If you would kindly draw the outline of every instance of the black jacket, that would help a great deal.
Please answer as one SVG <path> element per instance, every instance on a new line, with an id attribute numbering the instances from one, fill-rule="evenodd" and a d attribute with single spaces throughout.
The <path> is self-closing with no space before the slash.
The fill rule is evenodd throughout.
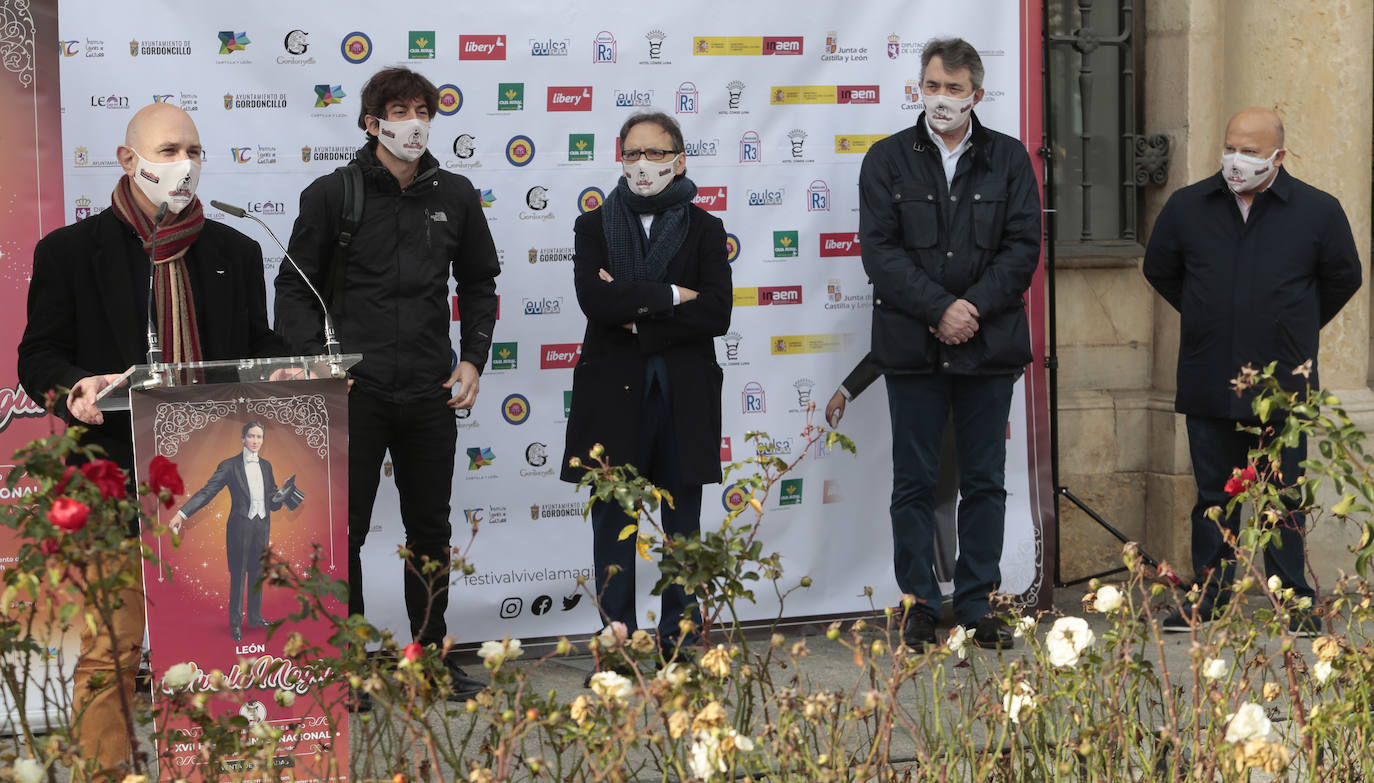
<path id="1" fill-rule="evenodd" d="M 191 519 L 196 513 L 213 500 L 218 493 L 227 488 L 231 499 L 230 515 L 247 518 L 251 507 L 251 492 L 248 482 L 243 452 L 221 461 L 207 483 L 190 497 L 179 510 L 187 519 L 187 530 L 193 525 Z M 263 480 L 264 498 L 264 509 L 269 525 L 272 511 L 280 510 L 282 502 L 275 497 L 279 489 L 275 481 L 271 463 L 260 456 L 258 463 Z"/>
<path id="2" fill-rule="evenodd" d="M 884 373 L 1017 374 L 1032 359 L 1024 297 L 1038 263 L 1041 239 L 1039 190 L 1028 154 L 1019 140 L 982 127 L 975 114 L 969 148 L 959 159 L 951 188 L 947 184 L 938 147 L 928 134 L 923 114 L 913 126 L 875 143 L 863 159 L 860 175 L 860 231 L 863 265 L 874 286 L 871 356 Z M 942 344 L 928 328 L 937 325 L 945 310 L 959 297 L 971 302 L 979 311 L 979 328 L 971 340 L 955 347 Z"/>
<path id="3" fill-rule="evenodd" d="M 442 387 L 453 367 L 448 294 L 450 273 L 457 283 L 458 306 L 461 312 L 459 359 L 473 363 L 481 372 L 487 359 L 497 311 L 494 277 L 500 273 L 495 247 L 476 191 L 468 178 L 443 170 L 428 151 L 421 157 L 416 179 L 404 189 L 377 159 L 374 144 L 361 149 L 350 165 L 363 167 L 365 206 L 361 223 L 348 252 L 343 301 L 330 303 L 343 352 L 364 354 L 349 372 L 361 389 L 395 403 L 448 395 Z M 344 175 L 335 171 L 316 180 L 303 191 L 288 251 L 321 292 L 325 293 L 339 233 Z M 283 262 L 276 278 L 275 329 L 302 353 L 321 353 L 324 330 L 318 304 L 297 273 Z"/>
<path id="4" fill-rule="evenodd" d="M 98 214 L 50 233 L 35 246 L 33 271 L 28 293 L 28 321 L 18 349 L 18 374 L 25 391 L 41 405 L 48 389 L 68 388 L 85 376 L 122 372 L 132 365 L 146 363 L 146 316 L 136 304 L 140 298 L 131 279 L 130 265 L 145 257 L 138 237 L 110 208 Z M 195 301 L 203 358 L 210 360 L 288 355 L 290 350 L 268 327 L 262 254 L 258 244 L 235 230 L 209 219 L 185 258 Z M 105 424 L 91 427 L 86 440 L 104 447 L 112 459 L 128 471 L 133 463 L 129 413 L 105 412 Z M 67 416 L 65 397 L 57 400 L 56 412 Z"/>
<path id="5" fill-rule="evenodd" d="M 666 282 L 602 281 L 597 270 L 609 267 L 601 209 L 582 215 L 575 222 L 574 284 L 579 304 L 588 319 L 579 360 L 574 370 L 572 396 L 561 479 L 578 482 L 586 470 L 568 468 L 568 459 L 577 456 L 586 464 L 591 445 L 601 442 L 612 465 L 635 461 L 639 418 L 648 355 L 661 354 L 668 368 L 674 428 L 683 485 L 711 484 L 721 480 L 720 450 L 722 370 L 716 362 L 713 338 L 728 331 L 733 298 L 724 227 L 720 219 L 692 205 L 687 236 L 666 270 Z M 698 298 L 674 307 L 669 282 L 698 291 Z M 633 321 L 639 333 L 622 328 Z"/>
<path id="6" fill-rule="evenodd" d="M 1258 368 L 1277 360 L 1276 376 L 1285 387 L 1299 392 L 1308 384 L 1318 389 L 1317 359 L 1320 328 L 1333 318 L 1361 285 L 1362 272 L 1350 226 L 1336 198 L 1300 181 L 1280 168 L 1271 186 L 1254 197 L 1248 220 L 1242 221 L 1238 205 L 1220 173 L 1172 193 L 1156 221 L 1147 248 L 1143 270 L 1151 285 L 1182 315 L 1177 373 L 1176 410 L 1184 414 L 1254 422 L 1249 395 L 1237 397 L 1228 384 L 1246 363 Z M 1310 379 L 1292 375 L 1292 369 L 1309 358 L 1314 362 Z"/>

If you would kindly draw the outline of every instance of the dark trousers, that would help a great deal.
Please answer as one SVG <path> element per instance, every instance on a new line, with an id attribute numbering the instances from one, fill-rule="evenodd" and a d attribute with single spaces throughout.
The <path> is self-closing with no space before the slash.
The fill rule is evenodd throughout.
<path id="1" fill-rule="evenodd" d="M 941 443 L 947 415 L 952 411 L 958 463 L 960 500 L 957 515 L 958 552 L 954 572 L 954 612 L 957 623 L 968 625 L 989 612 L 988 595 L 1000 585 L 1000 563 L 1004 536 L 1006 499 L 1005 484 L 1006 431 L 1015 377 L 1011 376 L 963 376 L 938 374 L 886 375 L 892 429 L 893 481 L 890 509 L 894 546 L 894 570 L 899 589 L 916 597 L 918 609 L 938 618 L 943 599 L 934 570 L 936 486 L 940 471 Z"/>
<path id="2" fill-rule="evenodd" d="M 667 536 L 695 537 L 699 533 L 702 490 L 700 485 L 682 486 L 679 457 L 674 436 L 669 390 L 656 380 L 651 380 L 647 386 L 639 419 L 637 459 L 632 463 L 640 474 L 673 496 L 675 508 L 660 504 L 659 522 Z M 637 628 L 635 605 L 635 535 L 618 541 L 620 531 L 633 521 L 616 502 L 597 502 L 592 509 L 595 585 L 604 622 L 622 621 L 631 632 Z M 663 592 L 657 630 L 662 644 L 671 645 L 680 638 L 679 623 L 689 603 L 682 586 L 672 585 Z M 691 619 L 699 625 L 700 616 L 693 602 Z M 620 569 L 613 576 L 607 572 L 611 565 Z M 696 639 L 694 634 L 682 641 L 691 645 Z"/>
<path id="3" fill-rule="evenodd" d="M 1204 599 L 1223 606 L 1230 596 L 1229 586 L 1236 580 L 1235 552 L 1223 539 L 1222 527 L 1234 534 L 1239 530 L 1239 513 L 1214 522 L 1206 517 L 1206 510 L 1213 506 L 1226 507 L 1229 498 L 1224 488 L 1234 469 L 1248 465 L 1250 450 L 1258 447 L 1257 438 L 1236 430 L 1236 421 L 1190 416 L 1186 417 L 1190 454 L 1198 490 L 1197 501 L 1191 513 L 1192 559 L 1196 582 L 1204 587 Z M 1267 574 L 1277 576 L 1299 596 L 1314 597 L 1315 593 L 1306 580 L 1304 542 L 1305 514 L 1292 513 L 1278 524 L 1278 546 L 1267 547 L 1263 553 Z M 1305 437 L 1297 447 L 1283 450 L 1280 465 L 1284 484 L 1293 484 L 1304 472 L 1300 464 L 1305 454 Z"/>
<path id="4" fill-rule="evenodd" d="M 388 450 L 391 455 L 407 549 L 413 554 L 403 576 L 405 600 L 413 638 L 423 644 L 441 644 L 447 632 L 445 617 L 448 595 L 451 530 L 449 502 L 453 477 L 457 435 L 455 415 L 442 397 L 399 405 L 386 402 L 354 387 L 349 394 L 349 614 L 364 614 L 363 584 L 360 551 L 369 532 L 382 464 Z M 419 572 L 424 557 L 444 565 L 440 573 L 422 577 Z"/>
<path id="5" fill-rule="evenodd" d="M 262 554 L 267 549 L 270 539 L 270 522 L 264 518 L 251 519 L 240 514 L 231 514 L 225 527 L 226 549 L 230 581 L 229 608 L 228 612 L 230 628 L 241 628 L 245 585 L 248 589 L 247 606 L 247 615 L 252 621 L 261 619 L 262 592 L 259 583 L 262 573 Z"/>

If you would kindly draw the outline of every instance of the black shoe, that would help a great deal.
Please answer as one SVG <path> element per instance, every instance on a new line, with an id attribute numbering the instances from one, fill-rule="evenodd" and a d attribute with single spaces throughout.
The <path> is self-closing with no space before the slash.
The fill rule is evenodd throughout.
<path id="1" fill-rule="evenodd" d="M 1311 609 L 1293 609 L 1290 613 L 1289 630 L 1294 636 L 1303 637 L 1318 637 L 1324 632 L 1324 624 L 1321 618 Z"/>
<path id="2" fill-rule="evenodd" d="M 935 627 L 935 619 L 930 615 L 912 608 L 908 613 L 902 633 L 902 641 L 911 649 L 918 652 L 924 651 L 927 646 L 934 646 L 937 642 Z"/>
<path id="3" fill-rule="evenodd" d="M 1171 612 L 1161 623 L 1162 631 L 1169 633 L 1187 633 L 1195 629 L 1202 630 L 1209 626 L 1222 612 L 1207 601 L 1196 606 L 1196 618 L 1194 618 L 1192 607 L 1186 606 L 1182 609 Z"/>
<path id="4" fill-rule="evenodd" d="M 446 697 L 448 701 L 455 701 L 464 702 L 476 696 L 486 688 L 486 684 L 470 676 L 458 665 L 451 659 L 446 659 L 444 663 L 451 680 L 449 693 Z"/>
<path id="5" fill-rule="evenodd" d="M 373 707 L 373 703 L 371 695 L 365 691 L 358 689 L 350 689 L 348 696 L 345 702 L 345 706 L 350 713 L 364 713 L 372 711 Z"/>
<path id="6" fill-rule="evenodd" d="M 241 628 L 237 625 L 230 624 L 230 634 L 233 641 L 238 642 L 242 641 L 242 635 Z"/>
<path id="7" fill-rule="evenodd" d="M 1013 631 L 1003 618 L 988 613 L 975 622 L 975 628 L 972 635 L 972 641 L 975 646 L 985 649 L 1006 649 L 1014 646 Z"/>
<path id="8" fill-rule="evenodd" d="M 272 625 L 272 621 L 269 621 L 260 616 L 250 615 L 247 619 L 246 625 L 251 628 L 252 627 L 266 628 Z"/>

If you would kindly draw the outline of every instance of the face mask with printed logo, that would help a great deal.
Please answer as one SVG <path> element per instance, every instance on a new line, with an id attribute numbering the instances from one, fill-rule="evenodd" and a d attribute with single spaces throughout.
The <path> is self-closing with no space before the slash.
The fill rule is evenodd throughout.
<path id="1" fill-rule="evenodd" d="M 427 146 L 430 126 L 428 122 L 417 118 L 400 121 L 390 121 L 378 119 L 378 139 L 385 148 L 399 159 L 408 162 L 416 160 L 423 154 Z"/>
<path id="2" fill-rule="evenodd" d="M 155 206 L 166 202 L 171 213 L 178 213 L 193 202 L 201 170 L 201 161 L 197 158 L 189 158 L 177 161 L 151 162 L 143 158 L 137 151 L 133 150 L 137 159 L 132 181 Z"/>
<path id="3" fill-rule="evenodd" d="M 633 163 L 623 163 L 624 174 L 632 191 L 641 196 L 653 196 L 663 191 L 671 182 L 675 176 L 674 167 L 675 158 L 659 162 L 653 162 L 644 157 Z"/>
<path id="4" fill-rule="evenodd" d="M 974 104 L 974 96 L 959 98 L 943 95 L 937 96 L 927 96 L 925 100 L 927 120 L 932 128 L 941 133 L 948 133 L 963 127 L 969 119 L 971 110 Z"/>
<path id="5" fill-rule="evenodd" d="M 1243 193 L 1257 189 L 1274 170 L 1273 160 L 1280 150 L 1276 149 L 1268 158 L 1257 158 L 1236 152 L 1222 154 L 1221 159 L 1221 169 L 1228 186 L 1234 193 Z"/>

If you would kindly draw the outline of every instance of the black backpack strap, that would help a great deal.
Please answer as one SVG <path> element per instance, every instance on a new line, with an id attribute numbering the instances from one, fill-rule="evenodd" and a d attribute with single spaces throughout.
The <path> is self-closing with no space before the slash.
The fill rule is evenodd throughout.
<path id="1" fill-rule="evenodd" d="M 365 200 L 362 167 L 347 164 L 335 170 L 342 175 L 343 193 L 340 217 L 340 228 L 331 264 L 326 297 L 335 316 L 340 315 L 343 309 L 348 249 L 361 224 Z"/>

